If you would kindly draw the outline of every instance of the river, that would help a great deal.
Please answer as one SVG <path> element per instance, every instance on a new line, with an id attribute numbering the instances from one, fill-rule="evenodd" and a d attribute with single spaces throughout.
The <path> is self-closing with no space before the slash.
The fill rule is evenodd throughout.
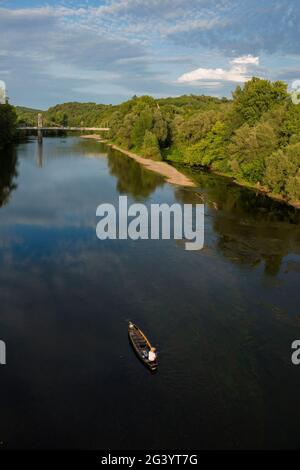
<path id="1" fill-rule="evenodd" d="M 299 446 L 300 402 L 300 367 L 291 363 L 291 343 L 300 336 L 300 217 L 296 210 L 233 184 L 227 179 L 201 172 L 184 171 L 196 181 L 196 187 L 185 189 L 167 184 L 162 177 L 145 169 L 133 160 L 96 142 L 73 137 L 49 137 L 39 146 L 34 138 L 6 152 L 6 159 L 0 159 L 0 339 L 6 342 L 7 364 L 0 367 L 0 448 L 142 449 L 286 448 Z M 129 202 L 158 203 L 205 203 L 205 245 L 202 251 L 185 251 L 183 242 L 171 240 L 98 240 L 95 233 L 97 205 L 105 202 L 117 204 L 119 195 L 128 195 Z M 141 326 L 159 351 L 159 370 L 152 375 L 135 356 L 127 338 L 127 323 L 129 318 Z"/>

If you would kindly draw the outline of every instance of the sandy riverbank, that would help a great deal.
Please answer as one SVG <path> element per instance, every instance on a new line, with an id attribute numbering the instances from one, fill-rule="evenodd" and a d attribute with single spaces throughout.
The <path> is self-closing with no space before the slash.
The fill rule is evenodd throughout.
<path id="1" fill-rule="evenodd" d="M 142 165 L 151 171 L 158 173 L 165 177 L 167 182 L 175 185 L 189 187 L 195 187 L 195 183 L 189 178 L 167 163 L 144 158 L 138 155 L 127 150 L 121 148 L 104 140 L 98 135 L 83 135 L 82 138 L 89 139 L 94 139 L 101 142 L 135 160 Z"/>
<path id="2" fill-rule="evenodd" d="M 127 150 L 125 150 L 103 139 L 98 135 L 93 134 L 91 135 L 80 136 L 86 139 L 92 139 L 97 140 L 103 143 L 135 160 L 148 169 L 164 176 L 169 183 L 180 186 L 191 187 L 195 187 L 196 185 L 192 180 L 167 163 L 152 160 L 144 158 Z M 257 191 L 264 194 L 273 199 L 291 206 L 297 209 L 300 209 L 300 201 L 288 201 L 279 195 L 277 196 L 269 193 L 265 188 L 252 185 L 237 181 L 230 176 L 220 172 L 214 172 L 215 174 L 226 177 L 230 177 L 236 185 Z"/>

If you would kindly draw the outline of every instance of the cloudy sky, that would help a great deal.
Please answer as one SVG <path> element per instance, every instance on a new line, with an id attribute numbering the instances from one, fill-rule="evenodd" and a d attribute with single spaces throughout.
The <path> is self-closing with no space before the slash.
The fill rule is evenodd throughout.
<path id="1" fill-rule="evenodd" d="M 282 79 L 291 84 L 293 80 L 300 79 L 300 0 L 125 0 L 57 1 L 47 2 L 35 0 L 0 0 L 0 80 L 5 80 L 11 103 L 45 109 L 51 105 L 67 101 L 94 101 L 100 103 L 118 103 L 135 95 L 148 94 L 159 97 L 180 95 L 185 93 L 206 94 L 217 96 L 230 96 L 231 91 L 254 75 L 271 79 Z"/>

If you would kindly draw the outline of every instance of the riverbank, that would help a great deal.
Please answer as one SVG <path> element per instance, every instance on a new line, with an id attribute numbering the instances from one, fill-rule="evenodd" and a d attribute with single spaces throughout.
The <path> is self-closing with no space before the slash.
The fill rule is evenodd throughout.
<path id="1" fill-rule="evenodd" d="M 196 186 L 195 182 L 190 178 L 179 171 L 169 163 L 147 159 L 120 147 L 104 139 L 102 139 L 100 135 L 91 134 L 91 135 L 80 136 L 86 139 L 92 139 L 97 140 L 135 160 L 148 169 L 164 176 L 169 183 L 180 186 L 192 187 Z M 229 175 L 221 172 L 211 171 L 211 173 L 228 178 L 235 184 L 241 187 L 244 187 L 261 193 L 276 201 L 289 205 L 299 210 L 300 208 L 300 201 L 290 201 L 279 195 L 275 195 L 269 192 L 265 187 L 258 185 L 252 185 L 247 182 L 240 181 Z"/>
<path id="2" fill-rule="evenodd" d="M 214 174 L 231 179 L 232 182 L 237 185 L 241 187 L 247 188 L 254 191 L 258 191 L 259 193 L 263 194 L 272 199 L 278 202 L 280 202 L 291 206 L 295 208 L 296 209 L 300 209 L 300 201 L 294 201 L 286 199 L 284 196 L 278 194 L 278 195 L 269 192 L 267 188 L 259 184 L 254 185 L 248 182 L 244 181 L 240 181 L 236 179 L 231 175 L 224 173 L 216 171 L 210 171 Z"/>
<path id="3" fill-rule="evenodd" d="M 149 170 L 160 174 L 165 177 L 166 181 L 171 184 L 179 186 L 188 187 L 196 187 L 195 183 L 189 178 L 185 175 L 180 172 L 175 168 L 167 163 L 144 158 L 134 153 L 124 149 L 110 142 L 103 139 L 98 135 L 83 135 L 82 138 L 87 139 L 93 139 L 103 143 L 115 150 L 116 150 L 133 159 Z"/>

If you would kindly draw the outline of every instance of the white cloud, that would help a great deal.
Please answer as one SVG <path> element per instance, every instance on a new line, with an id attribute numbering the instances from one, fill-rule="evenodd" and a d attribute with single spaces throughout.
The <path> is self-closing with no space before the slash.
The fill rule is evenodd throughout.
<path id="1" fill-rule="evenodd" d="M 258 73 L 259 55 L 269 53 L 284 51 L 284 57 L 293 52 L 298 61 L 300 8 L 298 0 L 270 0 L 261 7 L 261 0 L 133 0 L 107 0 L 100 2 L 82 2 L 59 0 L 55 2 L 24 2 L 28 7 L 17 7 L 23 2 L 15 2 L 16 8 L 8 7 L 11 2 L 0 0 L 0 29 L 1 33 L 0 50 L 0 78 L 6 80 L 12 102 L 41 107 L 63 100 L 80 100 L 80 93 L 74 90 L 91 90 L 89 100 L 99 100 L 99 89 L 103 90 L 104 102 L 117 102 L 121 95 L 127 98 L 138 93 L 154 94 L 163 93 L 171 94 L 190 93 L 193 86 L 215 89 L 227 95 L 236 83 L 242 83 Z M 299 77 L 296 71 L 282 70 L 281 78 L 285 80 Z M 280 65 L 274 54 L 271 65 L 273 70 Z M 223 66 L 223 56 L 235 58 Z M 285 64 L 290 68 L 294 63 L 288 58 Z M 24 82 L 31 84 L 24 95 Z M 202 60 L 202 68 L 197 69 L 197 61 Z M 271 79 L 275 73 L 267 71 Z M 250 50 L 254 55 L 247 55 Z M 120 91 L 116 92 L 116 85 Z"/>
<path id="2" fill-rule="evenodd" d="M 210 68 L 199 68 L 190 72 L 182 74 L 177 80 L 180 83 L 190 83 L 197 82 L 205 80 L 213 80 L 234 82 L 243 83 L 249 80 L 251 77 L 249 74 L 249 65 L 255 66 L 259 65 L 259 57 L 249 55 L 236 58 L 231 61 L 232 66 L 228 70 L 221 68 L 212 69 Z"/>
<path id="3" fill-rule="evenodd" d="M 254 65 L 258 66 L 259 64 L 259 57 L 256 57 L 249 54 L 249 55 L 242 56 L 234 59 L 230 62 L 233 64 L 238 65 Z"/>
<path id="4" fill-rule="evenodd" d="M 216 27 L 221 26 L 225 23 L 217 18 L 206 19 L 202 19 L 190 20 L 186 21 L 186 20 L 178 22 L 174 25 L 170 25 L 166 26 L 164 23 L 159 30 L 161 34 L 167 36 L 173 34 L 182 33 L 194 30 L 203 31 L 215 28 Z"/>

